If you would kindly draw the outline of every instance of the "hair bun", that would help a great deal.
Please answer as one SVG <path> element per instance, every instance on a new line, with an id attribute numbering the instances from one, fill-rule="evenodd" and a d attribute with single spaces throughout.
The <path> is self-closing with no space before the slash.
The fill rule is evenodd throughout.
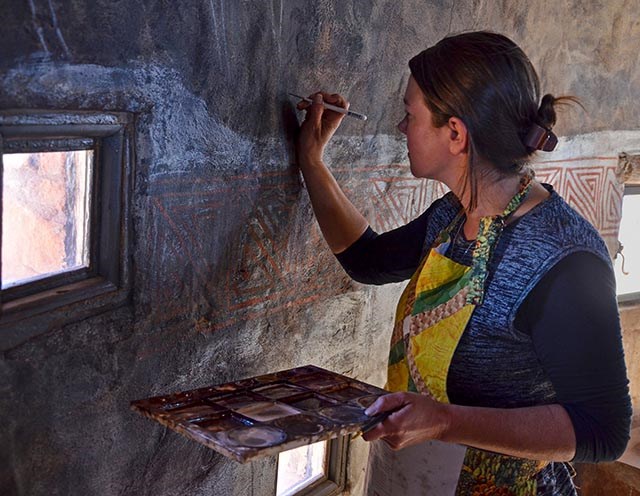
<path id="1" fill-rule="evenodd" d="M 536 123 L 545 128 L 550 130 L 554 126 L 556 122 L 556 118 L 555 105 L 558 100 L 551 94 L 545 94 L 543 97 L 539 107 L 537 113 Z"/>

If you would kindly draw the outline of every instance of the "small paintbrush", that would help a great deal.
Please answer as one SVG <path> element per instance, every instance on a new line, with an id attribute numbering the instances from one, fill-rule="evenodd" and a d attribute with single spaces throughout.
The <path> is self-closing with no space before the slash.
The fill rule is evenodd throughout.
<path id="1" fill-rule="evenodd" d="M 363 114 L 356 112 L 340 107 L 324 102 L 321 103 L 327 109 L 347 115 L 363 121 L 367 120 L 367 116 Z M 312 99 L 304 97 L 291 93 L 288 94 L 292 96 L 300 99 L 310 103 L 313 103 Z"/>
<path id="2" fill-rule="evenodd" d="M 382 422 L 392 414 L 396 410 L 390 410 L 374 416 L 362 425 L 361 429 L 353 436 L 356 438 L 366 433 L 371 430 L 377 425 Z"/>

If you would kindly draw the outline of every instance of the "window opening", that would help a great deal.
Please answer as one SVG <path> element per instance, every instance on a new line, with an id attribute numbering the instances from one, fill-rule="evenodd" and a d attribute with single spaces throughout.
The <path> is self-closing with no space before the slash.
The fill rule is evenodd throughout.
<path id="1" fill-rule="evenodd" d="M 619 241 L 618 252 L 615 257 L 614 266 L 618 298 L 621 302 L 640 298 L 640 186 L 632 185 L 627 185 L 624 192 L 620 228 L 618 237 Z"/>
<path id="2" fill-rule="evenodd" d="M 280 453 L 278 461 L 277 484 L 276 496 L 293 496 L 317 481 L 327 477 L 327 449 L 328 441 L 324 441 L 294 449 Z"/>
<path id="3" fill-rule="evenodd" d="M 2 289 L 48 277 L 52 275 L 89 267 L 89 226 L 92 186 L 93 150 L 71 150 L 65 151 L 30 153 L 8 153 L 3 156 L 2 201 Z"/>
<path id="4" fill-rule="evenodd" d="M 340 437 L 280 453 L 278 457 L 278 469 L 276 483 L 276 496 L 332 496 L 340 494 L 344 489 L 346 481 L 346 473 L 349 436 Z"/>

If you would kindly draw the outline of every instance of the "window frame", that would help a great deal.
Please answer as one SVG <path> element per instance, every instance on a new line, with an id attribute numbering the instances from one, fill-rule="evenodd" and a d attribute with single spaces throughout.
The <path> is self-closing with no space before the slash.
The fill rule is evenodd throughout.
<path id="1" fill-rule="evenodd" d="M 328 440 L 327 452 L 325 465 L 326 469 L 325 476 L 304 487 L 295 493 L 294 496 L 335 496 L 343 492 L 346 486 L 346 474 L 349 444 L 349 435 Z M 276 468 L 276 485 L 277 487 L 277 466 Z M 276 494 L 276 486 L 273 493 Z"/>
<path id="2" fill-rule="evenodd" d="M 631 304 L 640 302 L 640 291 L 634 291 L 636 292 L 626 293 L 621 295 L 617 295 L 617 299 L 619 303 L 624 304 Z M 625 184 L 623 196 L 640 195 L 640 184 Z M 624 256 L 624 250 L 620 253 Z"/>
<path id="3" fill-rule="evenodd" d="M 0 209 L 2 208 L 3 158 L 4 153 L 29 153 L 86 149 L 93 150 L 93 160 L 89 217 L 89 267 L 62 272 L 0 290 L 0 327 L 3 347 L 11 346 L 47 330 L 53 320 L 58 327 L 125 303 L 130 296 L 129 207 L 133 165 L 133 114 L 121 112 L 87 112 L 2 111 L 0 115 Z M 2 246 L 0 224 L 0 251 Z"/>
<path id="4" fill-rule="evenodd" d="M 617 174 L 624 187 L 623 196 L 623 201 L 625 196 L 630 194 L 633 195 L 640 194 L 640 150 L 625 152 L 621 152 L 618 157 L 618 170 Z M 622 295 L 617 295 L 617 301 L 620 306 L 625 306 L 637 305 L 640 301 L 640 291 L 629 293 Z M 621 218 L 622 216 L 622 203 L 621 205 Z M 618 231 L 618 239 L 620 233 Z M 616 252 L 616 257 L 619 255 Z M 621 253 L 624 255 L 624 251 Z"/>

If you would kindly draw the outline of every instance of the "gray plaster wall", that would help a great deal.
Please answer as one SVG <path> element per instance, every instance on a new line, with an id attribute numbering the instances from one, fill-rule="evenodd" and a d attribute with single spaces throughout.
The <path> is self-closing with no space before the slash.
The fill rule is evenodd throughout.
<path id="1" fill-rule="evenodd" d="M 133 111 L 136 115 L 136 155 L 132 202 L 133 298 L 128 305 L 61 328 L 49 323 L 40 335 L 17 344 L 3 342 L 0 366 L 0 494 L 14 495 L 274 495 L 276 459 L 240 465 L 128 411 L 131 399 L 198 387 L 311 363 L 381 385 L 394 302 L 401 287 L 369 288 L 349 281 L 322 241 L 291 154 L 291 104 L 285 92 L 338 91 L 348 96 L 353 108 L 369 115 L 367 123 L 346 119 L 327 158 L 344 187 L 377 229 L 387 229 L 407 221 L 441 192 L 438 186 L 409 178 L 403 144 L 396 131 L 410 57 L 448 33 L 474 29 L 502 31 L 522 45 L 540 71 L 544 91 L 579 96 L 588 111 L 568 110 L 557 129 L 566 136 L 594 131 L 638 129 L 640 110 L 640 2 L 636 0 L 595 1 L 434 1 L 386 0 L 362 1 L 262 0 L 258 1 L 2 0 L 0 4 L 0 108 Z M 360 440 L 351 448 L 350 485 L 352 494 L 360 494 L 366 446 Z"/>

